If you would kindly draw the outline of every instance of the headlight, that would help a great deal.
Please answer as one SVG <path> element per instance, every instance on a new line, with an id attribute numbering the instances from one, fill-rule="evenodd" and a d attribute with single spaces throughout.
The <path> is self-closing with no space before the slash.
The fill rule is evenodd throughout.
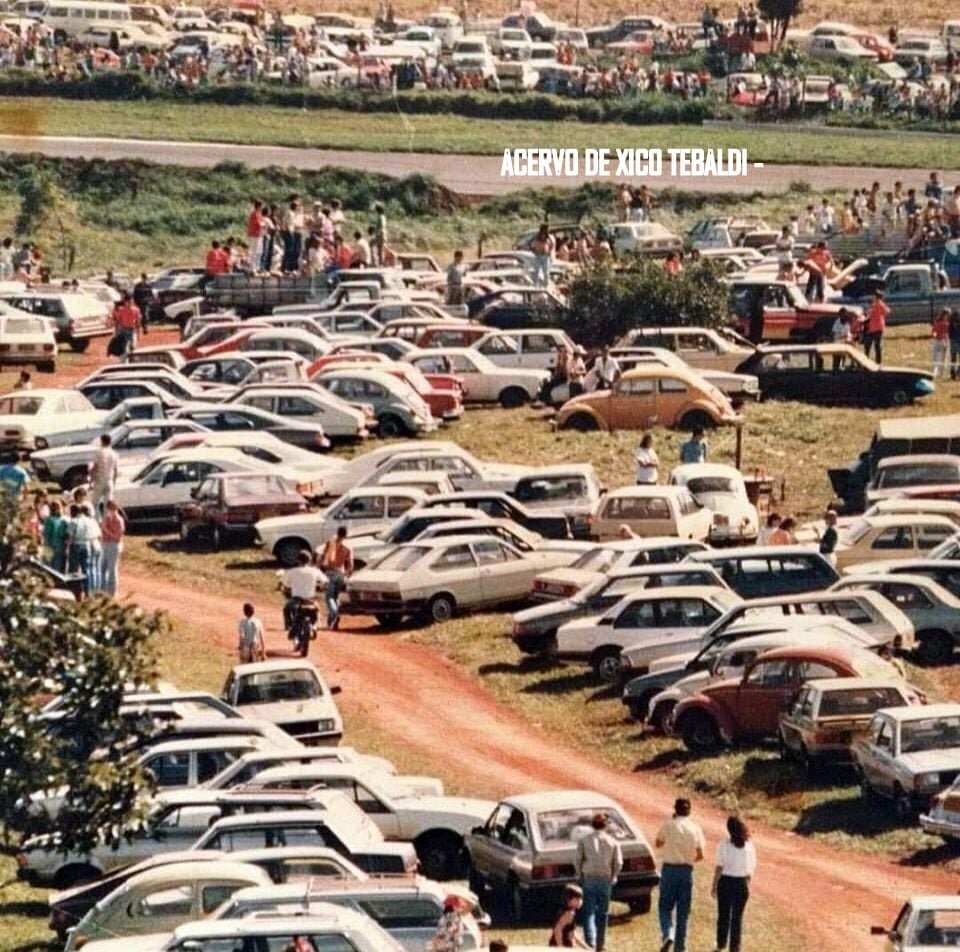
<path id="1" fill-rule="evenodd" d="M 322 732 L 328 732 L 333 731 L 335 727 L 335 723 L 333 719 L 321 719 L 318 723 L 319 730 Z"/>
<path id="2" fill-rule="evenodd" d="M 924 378 L 916 380 L 915 387 L 915 392 L 922 394 L 931 394 L 935 392 L 935 386 L 933 382 Z"/>

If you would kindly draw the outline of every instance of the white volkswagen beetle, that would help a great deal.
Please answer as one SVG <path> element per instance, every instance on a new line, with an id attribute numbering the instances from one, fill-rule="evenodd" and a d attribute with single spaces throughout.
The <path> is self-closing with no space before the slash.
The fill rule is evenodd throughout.
<path id="1" fill-rule="evenodd" d="M 759 517 L 757 509 L 748 497 L 743 476 L 739 470 L 732 466 L 712 463 L 678 465 L 670 474 L 669 485 L 686 487 L 700 504 L 713 512 L 713 521 L 709 534 L 709 541 L 714 544 L 725 542 L 739 544 L 749 544 L 756 541 L 759 531 Z"/>

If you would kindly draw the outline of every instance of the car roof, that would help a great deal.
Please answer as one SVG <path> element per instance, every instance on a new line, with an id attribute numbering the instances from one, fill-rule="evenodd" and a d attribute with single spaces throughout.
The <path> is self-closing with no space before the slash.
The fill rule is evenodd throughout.
<path id="1" fill-rule="evenodd" d="M 232 673 L 237 676 L 252 674 L 290 671 L 294 670 L 301 671 L 305 670 L 315 674 L 319 677 L 319 672 L 311 661 L 304 659 L 289 658 L 235 665 Z"/>
<path id="2" fill-rule="evenodd" d="M 865 522 L 872 526 L 880 528 L 916 525 L 919 521 L 925 524 L 948 527 L 953 531 L 959 531 L 955 521 L 946 516 L 932 513 L 913 512 L 911 513 L 885 513 L 859 517 Z"/>
<path id="3" fill-rule="evenodd" d="M 690 586 L 662 586 L 648 587 L 629 592 L 624 596 L 624 600 L 637 601 L 647 599 L 653 599 L 707 597 L 722 593 L 723 600 L 731 600 L 736 599 L 736 605 L 740 604 L 739 598 L 727 588 L 719 585 L 692 585 Z"/>
<path id="4" fill-rule="evenodd" d="M 893 677 L 889 678 L 867 677 L 848 677 L 844 678 L 827 678 L 811 680 L 805 683 L 808 687 L 812 687 L 824 693 L 830 693 L 834 691 L 893 687 L 900 689 L 904 687 L 903 681 Z M 925 705 L 924 709 L 929 711 L 930 705 Z"/>
<path id="5" fill-rule="evenodd" d="M 240 827 L 258 826 L 297 825 L 327 825 L 329 814 L 323 810 L 297 809 L 273 810 L 222 817 L 208 828 L 217 831 L 231 830 Z M 269 791 L 269 795 L 273 795 L 274 791 Z"/>
<path id="6" fill-rule="evenodd" d="M 124 885 L 128 888 L 172 880 L 183 881 L 197 876 L 221 878 L 232 878 L 246 876 L 261 878 L 267 875 L 260 868 L 249 863 L 231 858 L 221 858 L 215 852 L 213 861 L 205 860 L 199 855 L 206 851 L 194 851 L 190 858 L 145 869 L 129 878 Z M 262 888 L 268 888 L 268 883 L 264 882 Z"/>
<path id="7" fill-rule="evenodd" d="M 822 645 L 784 647 L 771 649 L 760 656 L 760 660 L 768 661 L 792 657 L 799 653 L 812 660 L 847 662 L 852 661 L 858 652 L 858 646 L 850 645 L 826 644 Z"/>
<path id="8" fill-rule="evenodd" d="M 735 477 L 742 480 L 742 473 L 736 467 L 727 464 L 713 463 L 690 463 L 676 466 L 671 472 L 671 476 L 679 476 L 688 479 L 700 476 L 716 476 Z"/>
<path id="9" fill-rule="evenodd" d="M 820 556 L 815 545 L 791 544 L 790 545 L 746 546 L 718 549 L 709 549 L 692 553 L 687 558 L 703 561 L 722 560 L 734 558 L 750 558 L 802 556 Z"/>
<path id="10" fill-rule="evenodd" d="M 256 750 L 260 748 L 250 742 L 250 735 L 224 735 L 182 740 L 169 740 L 150 746 L 144 753 L 149 756 L 166 753 L 230 749 Z"/>
<path id="11" fill-rule="evenodd" d="M 505 798 L 504 802 L 516 807 L 533 812 L 572 809 L 593 808 L 597 807 L 612 808 L 622 811 L 622 807 L 609 797 L 591 790 L 578 790 L 556 790 L 522 794 Z"/>
<path id="12" fill-rule="evenodd" d="M 409 542 L 401 544 L 398 548 L 421 548 L 425 547 L 433 549 L 456 545 L 468 544 L 470 543 L 495 541 L 510 545 L 509 543 L 486 534 L 472 534 L 464 532 L 463 534 L 424 539 L 415 539 Z M 377 566 L 371 566 L 371 570 L 376 570 Z"/>
<path id="13" fill-rule="evenodd" d="M 960 703 L 943 702 L 934 704 L 887 708 L 881 709 L 885 715 L 898 722 L 929 719 L 944 717 L 960 717 Z"/>
<path id="14" fill-rule="evenodd" d="M 637 498 L 670 496 L 675 498 L 683 493 L 689 493 L 686 487 L 648 484 L 621 487 L 612 490 L 602 498 L 606 500 L 616 498 L 633 497 Z M 629 517 L 625 517 L 625 521 L 629 521 Z"/>
<path id="15" fill-rule="evenodd" d="M 592 463 L 564 463 L 537 467 L 536 472 L 518 477 L 517 482 L 534 480 L 545 477 L 554 477 L 567 475 L 576 476 L 596 476 L 595 470 Z"/>
<path id="16" fill-rule="evenodd" d="M 372 926 L 377 928 L 370 918 L 362 913 L 329 903 L 320 903 L 312 907 L 308 916 L 266 918 L 260 919 L 255 917 L 230 920 L 203 920 L 182 925 L 174 933 L 176 941 L 181 942 L 194 938 L 229 938 L 239 936 L 268 936 L 274 933 L 311 934 L 336 929 L 347 929 L 351 931 L 369 934 Z"/>
<path id="17" fill-rule="evenodd" d="M 923 895 L 910 897 L 908 901 L 914 909 L 922 911 L 947 910 L 951 911 L 960 910 L 960 895 Z"/>
<path id="18" fill-rule="evenodd" d="M 621 378 L 628 380 L 637 379 L 669 377 L 684 377 L 703 386 L 703 378 L 696 374 L 690 368 L 679 366 L 663 366 L 651 363 L 638 366 L 624 372 Z"/>

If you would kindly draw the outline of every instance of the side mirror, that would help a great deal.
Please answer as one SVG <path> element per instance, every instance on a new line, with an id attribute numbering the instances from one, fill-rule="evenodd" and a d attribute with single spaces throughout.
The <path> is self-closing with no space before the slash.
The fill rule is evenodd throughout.
<path id="1" fill-rule="evenodd" d="M 886 927 L 874 925 L 870 927 L 870 934 L 877 936 L 886 936 L 889 934 L 889 930 Z"/>
<path id="2" fill-rule="evenodd" d="M 484 837 L 488 835 L 487 830 L 485 826 L 478 826 L 471 829 L 471 834 L 475 836 L 479 836 Z"/>
<path id="3" fill-rule="evenodd" d="M 342 687 L 339 685 L 334 685 L 330 687 L 330 691 L 331 695 L 338 695 L 342 693 Z"/>

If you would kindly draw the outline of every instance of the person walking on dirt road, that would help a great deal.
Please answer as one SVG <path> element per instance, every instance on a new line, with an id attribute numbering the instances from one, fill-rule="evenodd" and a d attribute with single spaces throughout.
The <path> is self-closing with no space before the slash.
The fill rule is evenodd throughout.
<path id="1" fill-rule="evenodd" d="M 624 863 L 620 845 L 607 831 L 609 821 L 607 815 L 599 812 L 592 820 L 593 830 L 578 842 L 575 862 L 575 866 L 583 893 L 582 917 L 584 937 L 588 945 L 599 952 L 604 951 L 612 890 Z"/>
<path id="2" fill-rule="evenodd" d="M 327 627 L 335 631 L 339 625 L 339 597 L 346 585 L 346 580 L 353 571 L 353 557 L 350 549 L 345 542 L 347 531 L 346 526 L 340 526 L 335 537 L 326 543 L 321 553 L 319 567 L 327 577 L 326 600 L 328 612 Z"/>
<path id="3" fill-rule="evenodd" d="M 718 846 L 711 894 L 718 902 L 717 941 L 716 952 L 725 952 L 729 944 L 729 952 L 740 952 L 743 914 L 749 897 L 749 885 L 756 868 L 756 852 L 746 825 L 737 817 L 731 816 L 727 822 L 728 839 Z"/>
<path id="4" fill-rule="evenodd" d="M 685 797 L 675 800 L 673 817 L 661 826 L 655 841 L 661 860 L 661 878 L 658 911 L 662 941 L 661 952 L 685 952 L 687 927 L 692 900 L 694 866 L 703 860 L 705 853 L 705 840 L 701 827 L 690 818 L 691 804 Z"/>

